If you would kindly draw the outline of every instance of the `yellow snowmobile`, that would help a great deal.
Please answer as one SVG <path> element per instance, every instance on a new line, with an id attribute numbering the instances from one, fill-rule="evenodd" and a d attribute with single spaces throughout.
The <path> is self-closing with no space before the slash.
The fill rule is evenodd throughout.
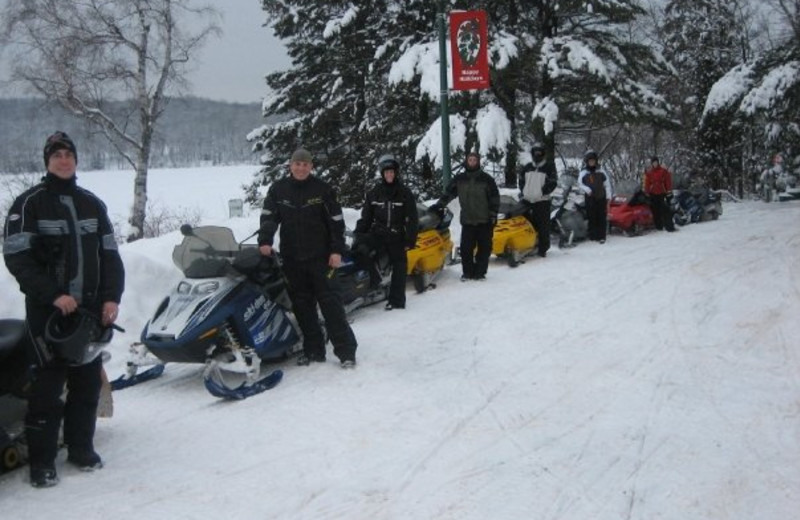
<path id="1" fill-rule="evenodd" d="M 533 252 L 537 243 L 537 234 L 530 222 L 524 215 L 527 209 L 522 202 L 509 195 L 501 195 L 500 205 L 497 222 L 494 228 L 493 235 L 492 253 L 498 257 L 506 259 L 510 267 L 517 267 L 522 260 Z"/>
<path id="2" fill-rule="evenodd" d="M 419 294 L 429 288 L 435 288 L 434 280 L 441 272 L 445 265 L 452 262 L 453 243 L 451 239 L 449 228 L 453 215 L 450 210 L 446 210 L 443 218 L 429 211 L 425 205 L 418 203 L 419 227 L 415 248 L 407 250 L 407 275 L 412 278 L 416 290 Z"/>

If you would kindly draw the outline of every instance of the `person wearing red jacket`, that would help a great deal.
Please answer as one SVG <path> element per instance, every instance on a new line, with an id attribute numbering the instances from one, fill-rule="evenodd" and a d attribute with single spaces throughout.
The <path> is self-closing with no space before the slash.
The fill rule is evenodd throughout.
<path id="1" fill-rule="evenodd" d="M 645 171 L 643 185 L 644 193 L 649 197 L 655 228 L 659 230 L 665 229 L 669 232 L 675 231 L 669 199 L 672 197 L 672 174 L 668 169 L 661 165 L 658 157 L 654 155 L 651 159 L 651 167 Z"/>

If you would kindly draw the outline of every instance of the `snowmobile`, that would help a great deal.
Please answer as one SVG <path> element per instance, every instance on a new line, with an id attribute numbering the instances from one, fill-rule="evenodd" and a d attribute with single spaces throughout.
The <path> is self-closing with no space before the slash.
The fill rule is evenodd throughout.
<path id="1" fill-rule="evenodd" d="M 205 388 L 216 397 L 238 400 L 266 391 L 279 383 L 284 373 L 278 369 L 261 376 L 261 363 L 282 361 L 302 352 L 302 333 L 294 316 L 283 273 L 281 257 L 277 253 L 267 257 L 260 254 L 256 245 L 237 242 L 230 228 L 215 226 L 192 227 L 186 224 L 180 228 L 184 238 L 173 250 L 173 262 L 185 276 L 161 303 L 143 329 L 139 341 L 131 346 L 126 373 L 111 383 L 114 389 L 119 390 L 160 376 L 167 362 L 204 364 L 203 376 Z M 374 259 L 381 281 L 373 286 L 370 282 L 369 268 L 359 265 L 351 251 L 343 255 L 341 266 L 327 274 L 340 293 L 347 313 L 387 298 L 391 269 L 386 257 Z"/>
<path id="2" fill-rule="evenodd" d="M 446 264 L 452 263 L 454 246 L 450 234 L 449 227 L 454 215 L 449 209 L 445 209 L 442 219 L 436 213 L 429 211 L 428 207 L 422 204 L 418 204 L 419 226 L 415 247 L 407 251 L 407 275 L 412 278 L 415 289 L 419 294 L 430 288 L 435 288 L 434 281 L 441 272 Z"/>
<path id="3" fill-rule="evenodd" d="M 204 364 L 203 378 L 206 389 L 214 396 L 230 399 L 243 399 L 274 387 L 282 378 L 282 371 L 276 370 L 261 377 L 261 361 L 285 358 L 302 350 L 300 330 L 292 314 L 278 256 L 262 256 L 255 245 L 244 245 L 236 241 L 230 228 L 215 226 L 192 227 L 184 224 L 180 229 L 183 236 L 182 242 L 173 249 L 172 260 L 185 276 L 161 302 L 141 332 L 140 341 L 131 345 L 126 373 L 111 383 L 116 391 L 160 376 L 167 362 Z M 238 378 L 239 385 L 232 385 L 226 378 Z"/>
<path id="4" fill-rule="evenodd" d="M 703 213 L 703 209 L 697 201 L 688 190 L 674 190 L 674 194 L 672 198 L 671 206 L 673 215 L 673 220 L 676 225 L 683 226 L 695 222 L 699 222 Z"/>
<path id="5" fill-rule="evenodd" d="M 0 470 L 7 471 L 15 468 L 23 463 L 25 456 L 25 445 L 22 433 L 22 423 L 25 411 L 25 389 L 28 379 L 28 373 L 24 346 L 25 334 L 25 321 L 6 319 L 0 321 Z"/>
<path id="6" fill-rule="evenodd" d="M 674 194 L 672 203 L 673 215 L 673 221 L 677 224 L 682 226 L 687 224 L 707 221 L 712 220 L 716 220 L 721 216 L 723 211 L 720 194 L 713 191 L 705 187 L 700 186 L 687 189 L 682 189 L 674 190 Z"/>
<path id="7" fill-rule="evenodd" d="M 534 252 L 537 242 L 537 234 L 530 222 L 526 217 L 527 208 L 524 203 L 509 195 L 501 195 L 497 222 L 494 227 L 492 242 L 492 253 L 498 257 L 506 259 L 510 267 L 515 267 L 524 261 L 525 257 L 530 255 Z"/>
<path id="8" fill-rule="evenodd" d="M 723 212 L 720 194 L 704 186 L 699 186 L 692 189 L 691 192 L 693 196 L 698 202 L 703 211 L 700 221 L 716 220 L 721 216 Z"/>
<path id="9" fill-rule="evenodd" d="M 559 236 L 558 248 L 574 247 L 578 241 L 585 240 L 588 236 L 588 226 L 584 207 L 582 202 L 578 199 L 579 195 L 574 188 L 577 182 L 577 171 L 569 171 L 559 177 L 560 189 L 555 191 L 552 199 L 551 222 L 551 231 Z"/>
<path id="10" fill-rule="evenodd" d="M 609 202 L 607 217 L 609 229 L 617 229 L 627 236 L 639 236 L 643 230 L 654 228 L 654 218 L 646 196 L 637 183 L 636 187 L 631 186 L 626 190 L 614 195 Z"/>

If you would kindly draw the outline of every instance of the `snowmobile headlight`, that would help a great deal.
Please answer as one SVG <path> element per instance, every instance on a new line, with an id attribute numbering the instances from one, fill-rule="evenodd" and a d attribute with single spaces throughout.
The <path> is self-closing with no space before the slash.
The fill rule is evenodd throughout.
<path id="1" fill-rule="evenodd" d="M 215 281 L 209 281 L 207 282 L 203 282 L 196 285 L 193 290 L 193 294 L 209 294 L 215 291 L 219 288 L 219 282 Z"/>
<path id="2" fill-rule="evenodd" d="M 178 286 L 177 289 L 177 293 L 180 294 L 189 294 L 191 291 L 192 285 L 184 281 L 181 281 Z"/>

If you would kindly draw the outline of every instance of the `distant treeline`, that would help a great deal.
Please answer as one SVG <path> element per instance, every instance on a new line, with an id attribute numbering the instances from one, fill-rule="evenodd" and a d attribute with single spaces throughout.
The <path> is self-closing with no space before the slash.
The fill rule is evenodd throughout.
<path id="1" fill-rule="evenodd" d="M 261 117 L 260 103 L 226 103 L 197 98 L 173 98 L 157 126 L 150 164 L 154 168 L 251 163 L 257 164 L 258 154 L 252 152 L 252 144 L 246 141 L 247 134 L 267 121 Z M 46 137 L 56 130 L 63 130 L 72 136 L 78 148 L 80 170 L 114 169 L 127 169 L 132 168 L 103 136 L 95 132 L 83 121 L 74 117 L 61 108 L 48 103 L 41 99 L 14 98 L 0 100 L 0 173 L 39 172 L 43 170 L 42 148 Z M 128 110 L 125 102 L 119 102 L 110 106 L 109 110 L 122 111 Z"/>

